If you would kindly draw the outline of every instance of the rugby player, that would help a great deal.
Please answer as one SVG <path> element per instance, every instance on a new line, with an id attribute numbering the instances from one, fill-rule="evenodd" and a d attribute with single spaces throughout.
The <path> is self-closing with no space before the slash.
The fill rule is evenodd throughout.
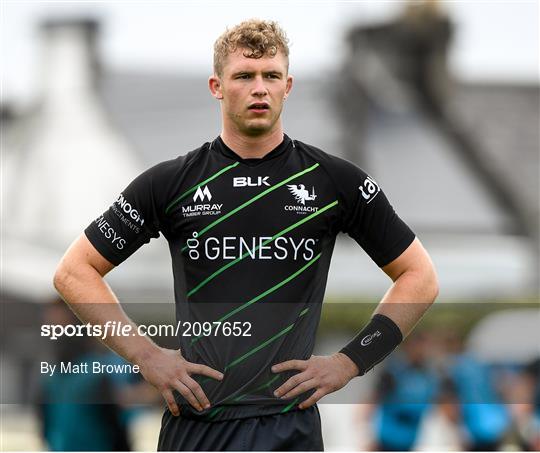
<path id="1" fill-rule="evenodd" d="M 140 368 L 143 377 L 160 391 L 167 403 L 158 443 L 159 450 L 324 450 L 316 401 L 344 386 L 354 377 L 363 375 L 395 349 L 414 326 L 438 293 L 437 277 L 428 254 L 409 227 L 398 217 L 377 182 L 362 170 L 347 161 L 284 134 L 280 113 L 294 83 L 288 71 L 289 48 L 285 33 L 276 22 L 248 20 L 224 32 L 214 44 L 214 73 L 209 79 L 209 90 L 221 106 L 222 134 L 194 150 L 150 168 L 131 182 L 107 211 L 93 221 L 67 251 L 57 269 L 53 284 L 84 323 L 105 324 L 108 320 L 132 324 L 103 277 L 151 239 L 163 235 L 169 243 L 173 269 L 177 319 L 235 324 L 236 334 L 180 336 L 180 350 L 162 349 L 145 336 L 111 337 L 104 340 L 109 347 Z M 334 242 L 339 232 L 348 233 L 393 281 L 367 325 L 341 350 L 329 356 L 312 356 Z"/>

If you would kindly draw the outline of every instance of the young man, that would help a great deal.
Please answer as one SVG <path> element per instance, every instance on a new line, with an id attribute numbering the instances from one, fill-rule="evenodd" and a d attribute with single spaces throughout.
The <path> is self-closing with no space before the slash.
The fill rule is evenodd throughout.
<path id="1" fill-rule="evenodd" d="M 316 402 L 324 395 L 340 389 L 354 377 L 365 373 L 393 350 L 416 323 L 437 294 L 437 279 L 429 256 L 409 228 L 399 219 L 375 180 L 350 163 L 284 135 L 281 120 L 282 105 L 292 89 L 293 79 L 288 73 L 288 49 L 286 36 L 276 23 L 250 19 L 225 32 L 215 43 L 214 73 L 208 82 L 211 93 L 221 104 L 223 130 L 218 138 L 176 159 L 158 164 L 135 179 L 104 214 L 94 221 L 68 250 L 56 273 L 54 285 L 83 321 L 101 325 L 108 321 L 131 323 L 102 277 L 161 232 L 170 243 L 178 319 L 235 326 L 205 335 L 180 337 L 181 351 L 161 349 L 145 336 L 113 337 L 107 340 L 108 346 L 139 367 L 144 378 L 160 390 L 168 404 L 163 419 L 158 449 L 169 450 L 323 450 L 320 422 Z M 330 356 L 311 356 L 334 242 L 339 231 L 349 233 L 393 281 L 369 324 L 344 349 Z"/>

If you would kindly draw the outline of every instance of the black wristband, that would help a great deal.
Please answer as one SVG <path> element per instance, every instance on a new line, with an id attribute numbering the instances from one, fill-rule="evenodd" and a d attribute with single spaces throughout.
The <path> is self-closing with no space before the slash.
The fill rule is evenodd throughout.
<path id="1" fill-rule="evenodd" d="M 380 314 L 375 314 L 371 320 L 357 336 L 352 341 L 339 351 L 349 357 L 358 367 L 360 376 L 364 374 L 388 355 L 402 342 L 403 337 L 401 332 L 397 325 L 388 317 Z"/>

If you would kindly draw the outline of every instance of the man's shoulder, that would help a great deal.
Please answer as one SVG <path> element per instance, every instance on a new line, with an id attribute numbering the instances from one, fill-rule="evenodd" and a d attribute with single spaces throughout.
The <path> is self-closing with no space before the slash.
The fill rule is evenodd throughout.
<path id="1" fill-rule="evenodd" d="M 299 150 L 310 156 L 326 170 L 332 173 L 332 175 L 338 175 L 342 173 L 348 174 L 361 172 L 364 173 L 362 169 L 355 164 L 330 152 L 324 150 L 313 145 L 298 140 L 294 140 L 295 144 Z"/>
<path id="2" fill-rule="evenodd" d="M 140 193 L 152 193 L 154 198 L 161 199 L 168 199 L 175 194 L 189 170 L 201 160 L 207 152 L 209 143 L 206 143 L 201 146 L 186 153 L 171 159 L 160 162 L 148 168 L 137 176 L 131 183 L 129 187 L 133 190 Z"/>
<path id="3" fill-rule="evenodd" d="M 203 143 L 203 145 L 184 154 L 181 154 L 174 158 L 160 162 L 148 168 L 143 174 L 154 179 L 157 178 L 162 178 L 173 177 L 179 173 L 184 171 L 189 167 L 190 167 L 208 150 L 209 142 Z"/>

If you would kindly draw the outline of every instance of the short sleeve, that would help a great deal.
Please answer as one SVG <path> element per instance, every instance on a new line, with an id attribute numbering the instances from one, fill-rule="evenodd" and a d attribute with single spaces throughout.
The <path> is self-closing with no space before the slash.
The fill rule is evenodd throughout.
<path id="1" fill-rule="evenodd" d="M 335 170 L 341 197 L 343 201 L 341 211 L 341 231 L 346 233 L 356 241 L 379 267 L 383 267 L 401 255 L 414 240 L 415 235 L 407 225 L 397 214 L 377 182 L 365 172 L 350 162 L 340 159 Z"/>
<path id="2" fill-rule="evenodd" d="M 86 236 L 99 253 L 114 265 L 118 265 L 151 239 L 159 236 L 161 227 L 158 203 L 158 196 L 154 182 L 157 178 L 158 166 L 148 170 L 137 177 L 123 190 L 109 208 L 85 229 Z"/>

